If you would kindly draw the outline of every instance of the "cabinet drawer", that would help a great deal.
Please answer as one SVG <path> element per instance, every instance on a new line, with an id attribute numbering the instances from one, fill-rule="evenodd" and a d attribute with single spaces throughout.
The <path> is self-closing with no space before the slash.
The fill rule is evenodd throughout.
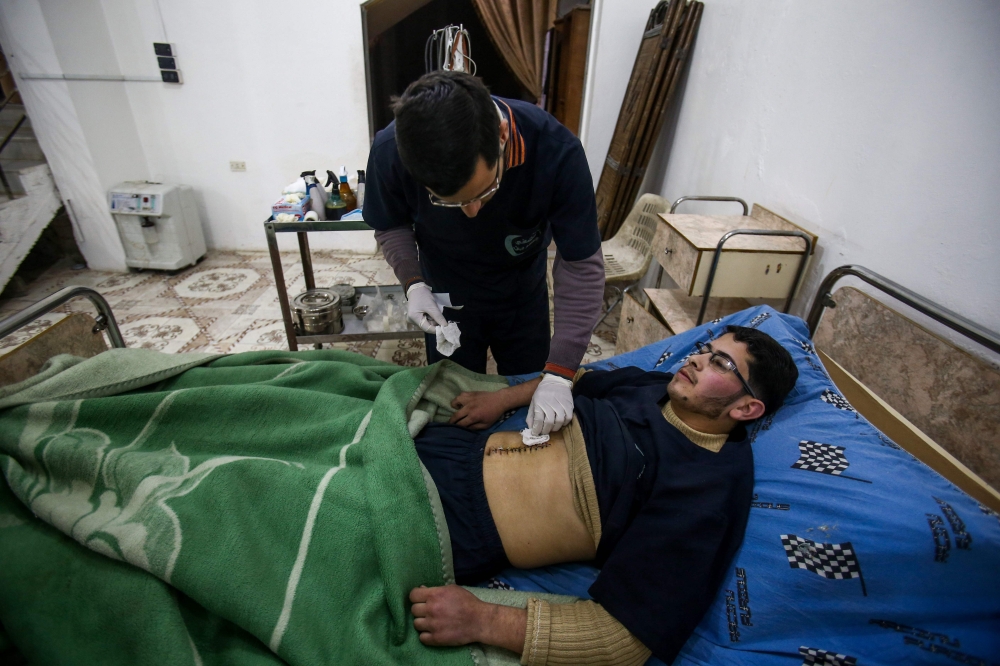
<path id="1" fill-rule="evenodd" d="M 700 253 L 691 243 L 687 242 L 679 232 L 667 223 L 658 225 L 653 244 L 654 257 L 669 276 L 685 291 L 690 291 L 691 279 L 697 271 Z"/>
<path id="2" fill-rule="evenodd" d="M 775 298 L 786 298 L 792 286 L 800 262 L 806 258 L 801 254 L 736 251 L 732 252 L 724 251 L 720 259 L 711 291 L 712 297 Z M 703 296 L 715 252 L 700 252 L 698 266 L 688 286 L 689 295 L 699 297 Z"/>
<path id="3" fill-rule="evenodd" d="M 666 327 L 650 313 L 634 298 L 630 294 L 626 294 L 623 300 L 616 346 L 616 354 L 620 354 L 637 349 L 653 342 L 664 339 L 670 335 Z"/>

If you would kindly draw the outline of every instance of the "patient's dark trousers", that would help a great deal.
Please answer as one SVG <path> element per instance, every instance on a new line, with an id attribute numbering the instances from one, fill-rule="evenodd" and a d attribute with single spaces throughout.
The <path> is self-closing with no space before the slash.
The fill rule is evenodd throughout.
<path id="1" fill-rule="evenodd" d="M 415 439 L 417 454 L 436 484 L 442 504 L 450 536 L 456 580 L 460 584 L 477 584 L 510 566 L 505 553 L 487 501 L 483 478 L 483 452 L 490 433 L 473 431 L 456 426 L 431 423 Z"/>

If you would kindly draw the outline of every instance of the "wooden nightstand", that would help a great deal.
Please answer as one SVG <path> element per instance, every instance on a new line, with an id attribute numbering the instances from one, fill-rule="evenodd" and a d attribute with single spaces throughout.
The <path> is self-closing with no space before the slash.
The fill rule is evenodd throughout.
<path id="1" fill-rule="evenodd" d="M 726 235 L 737 230 L 750 230 L 802 234 L 810 239 L 810 254 L 814 251 L 818 237 L 756 203 L 750 216 L 719 216 L 660 214 L 664 224 L 659 226 L 653 241 L 653 255 L 664 271 L 679 285 L 687 296 L 703 297 L 710 277 L 712 263 L 719 243 Z M 723 246 L 710 291 L 711 297 L 784 298 L 790 301 L 791 291 L 809 259 L 806 255 L 806 244 L 801 236 L 739 235 L 729 237 Z"/>
<path id="2" fill-rule="evenodd" d="M 644 289 L 636 298 L 631 291 L 623 300 L 615 352 L 620 354 L 696 327 L 704 305 L 703 323 L 751 307 L 746 298 L 785 299 L 786 307 L 790 302 L 791 292 L 809 260 L 804 236 L 808 238 L 810 254 L 815 248 L 817 236 L 759 205 L 754 205 L 750 216 L 717 216 L 662 214 L 653 241 L 653 255 L 660 266 L 661 276 L 664 271 L 679 285 L 678 289 Z M 705 304 L 703 298 L 720 241 L 734 230 L 747 230 L 799 234 L 795 236 L 731 235 L 723 245 L 711 284 L 710 297 Z"/>

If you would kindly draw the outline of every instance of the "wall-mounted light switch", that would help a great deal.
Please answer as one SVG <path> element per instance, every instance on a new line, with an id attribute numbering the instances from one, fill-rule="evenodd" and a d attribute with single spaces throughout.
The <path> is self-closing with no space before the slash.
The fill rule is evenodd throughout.
<path id="1" fill-rule="evenodd" d="M 176 50 L 173 44 L 167 43 L 158 43 L 154 42 L 154 51 L 157 58 L 157 62 L 161 75 L 161 80 L 166 83 L 182 84 L 182 78 L 176 58 Z"/>
<path id="2" fill-rule="evenodd" d="M 229 163 L 231 171 L 236 172 L 242 172 L 246 171 L 246 161 L 230 161 Z"/>

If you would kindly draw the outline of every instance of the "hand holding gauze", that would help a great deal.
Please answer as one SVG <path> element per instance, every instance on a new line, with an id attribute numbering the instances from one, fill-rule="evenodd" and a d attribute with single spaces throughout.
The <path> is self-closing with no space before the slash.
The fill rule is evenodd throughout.
<path id="1" fill-rule="evenodd" d="M 434 334 L 436 326 L 444 327 L 448 324 L 439 305 L 436 301 L 429 285 L 424 282 L 417 282 L 409 287 L 406 294 L 407 298 L 408 318 L 428 334 Z"/>
<path id="2" fill-rule="evenodd" d="M 546 435 L 553 431 L 558 430 L 571 421 L 573 415 L 574 405 L 572 393 L 573 384 L 570 380 L 551 374 L 543 374 L 541 381 L 535 390 L 528 410 L 527 424 L 531 430 L 531 435 Z"/>

